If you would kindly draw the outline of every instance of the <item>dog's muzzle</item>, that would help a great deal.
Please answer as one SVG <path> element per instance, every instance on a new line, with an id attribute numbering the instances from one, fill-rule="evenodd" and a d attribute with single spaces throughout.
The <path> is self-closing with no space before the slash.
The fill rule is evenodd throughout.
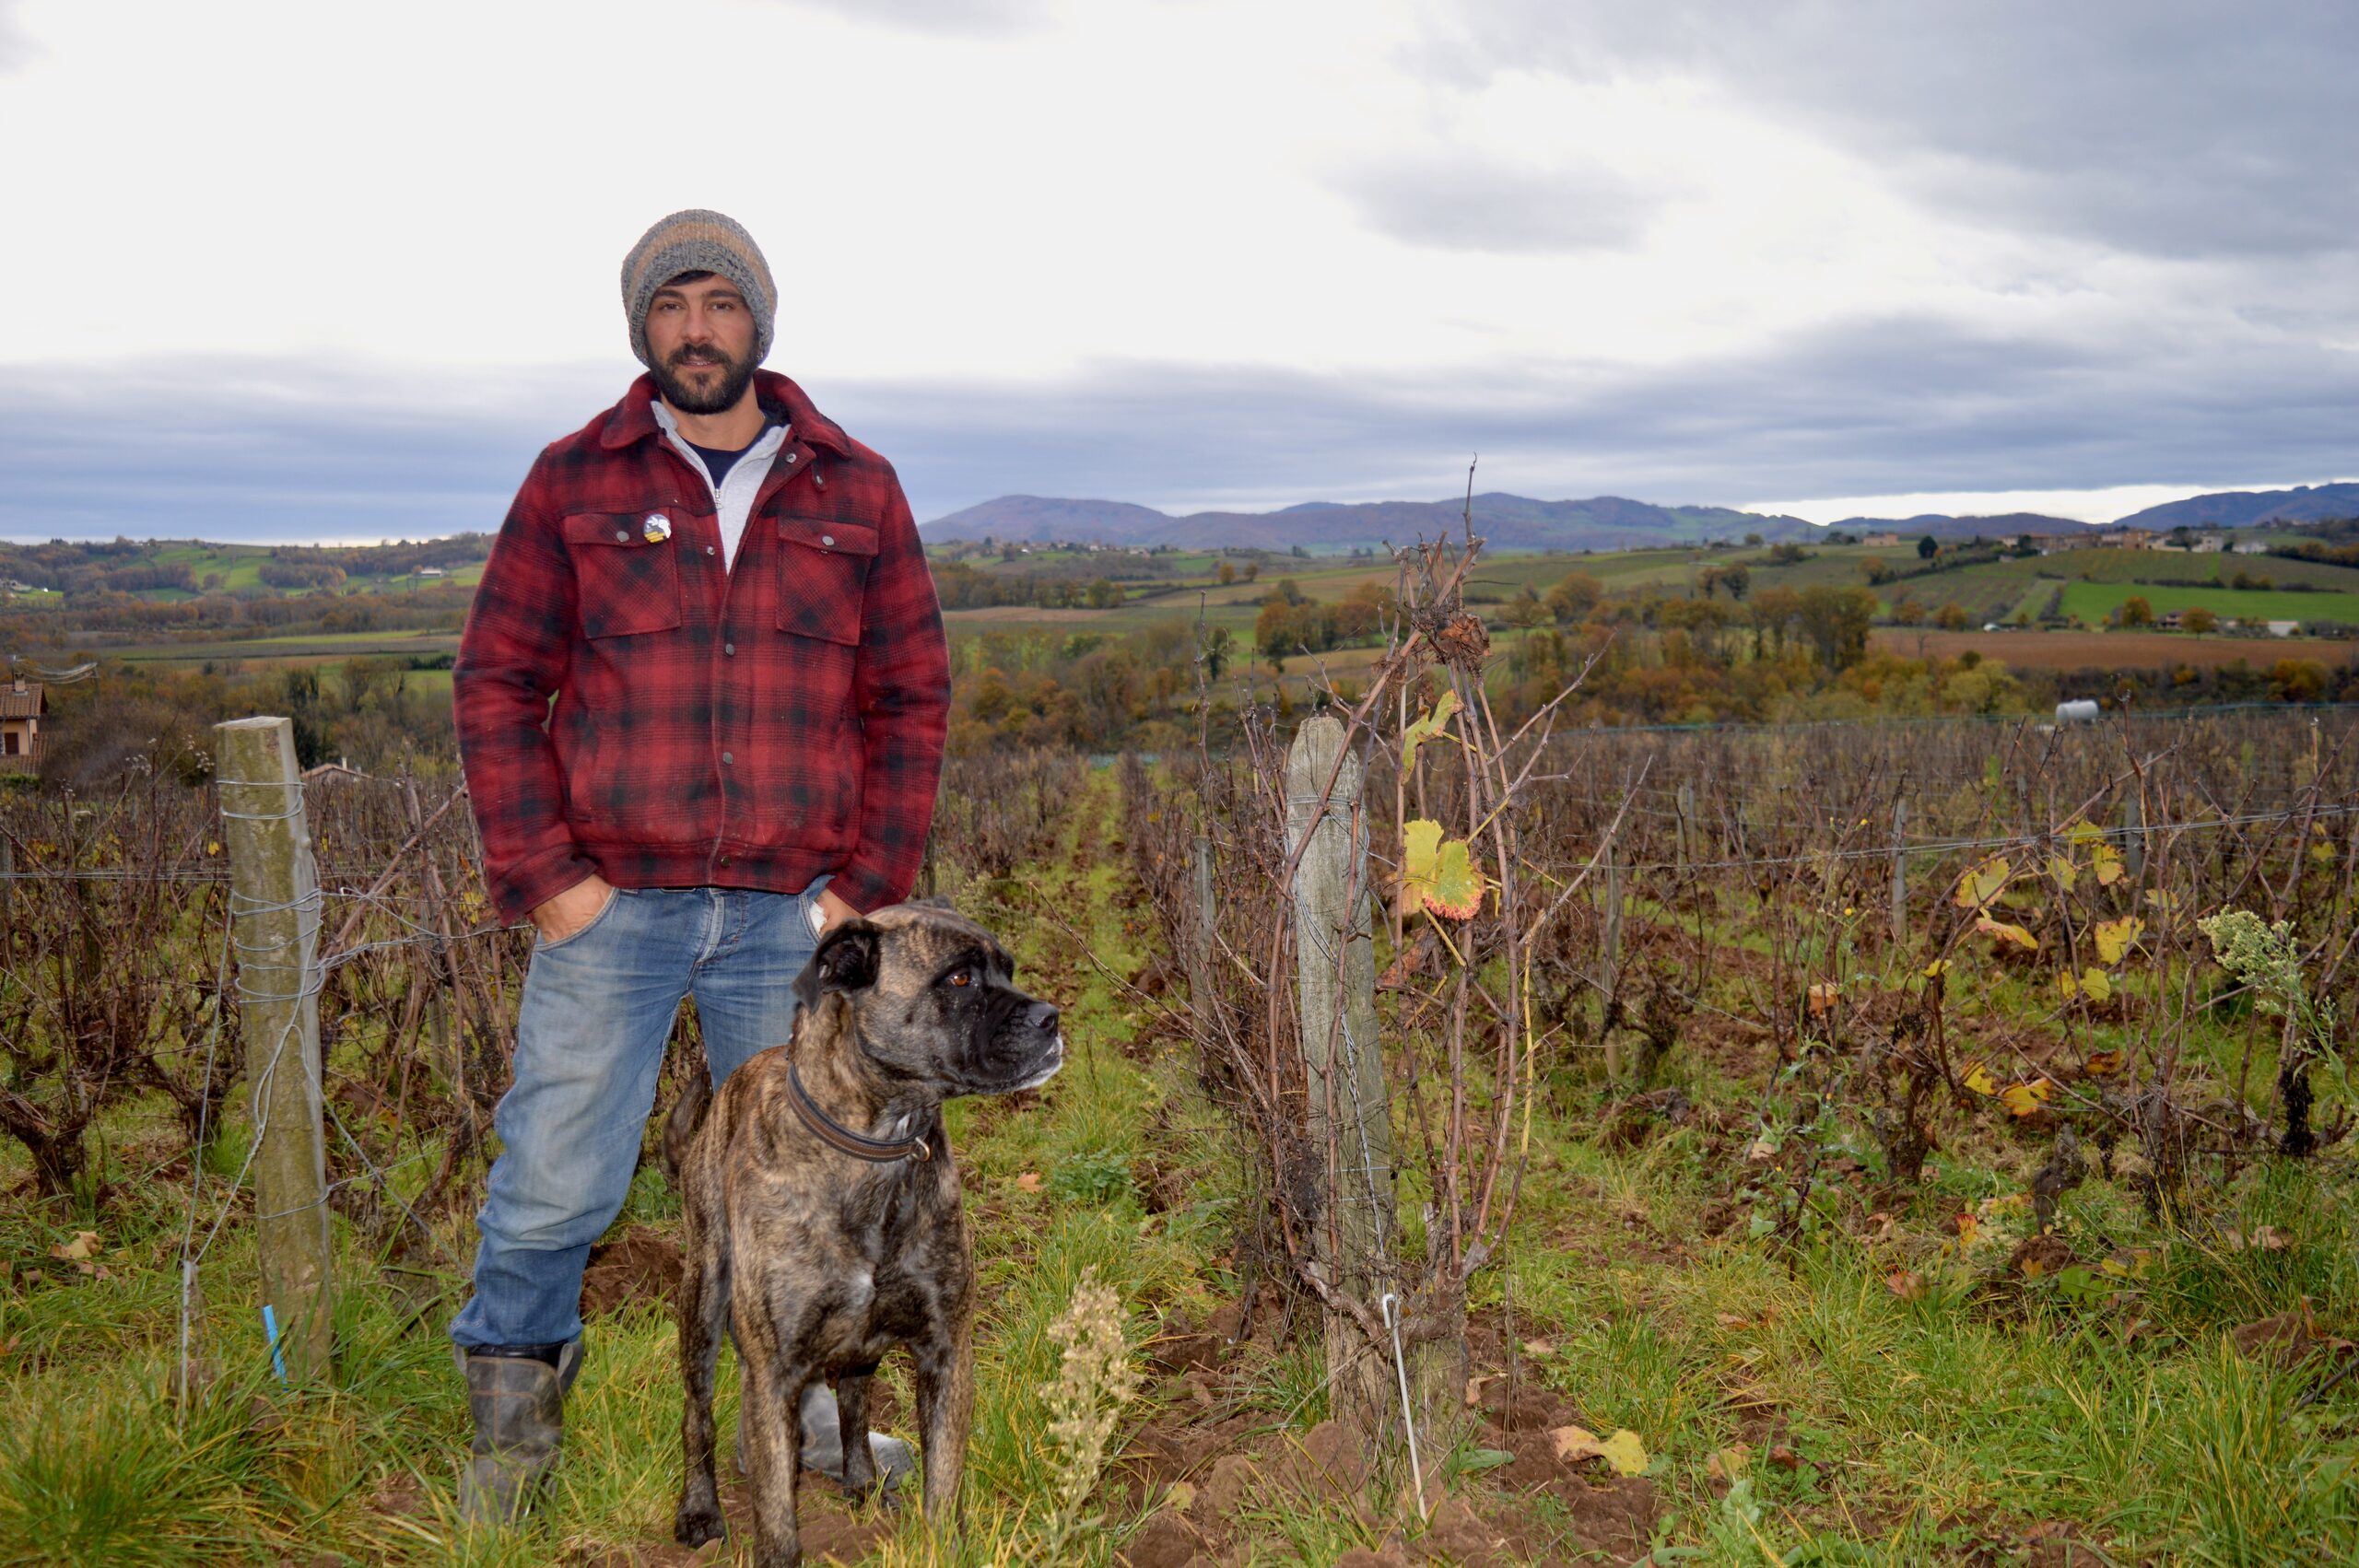
<path id="1" fill-rule="evenodd" d="M 1020 1028 L 1032 1036 L 1047 1036 L 1043 1044 L 1031 1047 L 1039 1053 L 1032 1058 L 1027 1074 L 1012 1086 L 1010 1092 L 1018 1092 L 1037 1087 L 1051 1079 L 1062 1066 L 1064 1059 L 1064 1043 L 1061 1029 L 1061 1016 L 1057 1006 L 1048 1002 L 1034 1002 L 1026 1012 Z"/>

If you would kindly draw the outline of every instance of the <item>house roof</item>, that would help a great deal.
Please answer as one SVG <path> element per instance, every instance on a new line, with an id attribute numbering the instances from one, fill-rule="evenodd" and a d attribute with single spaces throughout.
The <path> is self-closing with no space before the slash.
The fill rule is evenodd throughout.
<path id="1" fill-rule="evenodd" d="M 0 685 L 0 719 L 18 719 L 38 717 L 46 711 L 45 690 L 40 684 L 20 684 Z"/>

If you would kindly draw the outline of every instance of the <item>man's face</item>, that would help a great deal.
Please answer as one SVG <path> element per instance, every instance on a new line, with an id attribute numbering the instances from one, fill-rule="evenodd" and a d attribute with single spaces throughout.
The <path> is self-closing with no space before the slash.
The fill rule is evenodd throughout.
<path id="1" fill-rule="evenodd" d="M 734 406 L 745 394 L 756 369 L 753 349 L 757 328 L 751 310 L 734 285 L 715 274 L 697 280 L 676 279 L 657 290 L 651 299 L 646 322 L 646 335 L 658 387 L 667 403 L 680 412 L 701 415 L 719 414 Z"/>

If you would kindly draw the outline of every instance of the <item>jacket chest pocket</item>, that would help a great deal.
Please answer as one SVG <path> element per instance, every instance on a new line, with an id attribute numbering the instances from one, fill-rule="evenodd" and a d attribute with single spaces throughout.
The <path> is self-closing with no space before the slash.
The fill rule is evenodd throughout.
<path id="1" fill-rule="evenodd" d="M 562 536 L 575 571 L 579 623 L 585 637 L 593 639 L 667 630 L 683 625 L 683 607 L 675 545 L 667 533 L 650 538 L 649 513 L 578 513 L 562 519 Z"/>
<path id="2" fill-rule="evenodd" d="M 878 548 L 876 530 L 865 525 L 789 518 L 778 520 L 778 626 L 782 632 L 847 645 L 857 645 L 861 635 L 865 579 Z"/>

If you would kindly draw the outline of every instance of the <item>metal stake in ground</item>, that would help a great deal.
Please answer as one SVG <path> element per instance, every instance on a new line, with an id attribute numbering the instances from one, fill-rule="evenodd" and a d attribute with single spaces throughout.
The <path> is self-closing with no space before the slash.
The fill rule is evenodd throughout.
<path id="1" fill-rule="evenodd" d="M 230 906 L 256 1147 L 252 1159 L 263 1301 L 274 1310 L 288 1374 L 304 1381 L 323 1381 L 330 1370 L 332 1278 L 325 1180 L 321 1055 L 317 1010 L 320 904 L 315 868 L 288 719 L 259 717 L 217 724 L 219 755 L 217 778 L 231 876 Z"/>

